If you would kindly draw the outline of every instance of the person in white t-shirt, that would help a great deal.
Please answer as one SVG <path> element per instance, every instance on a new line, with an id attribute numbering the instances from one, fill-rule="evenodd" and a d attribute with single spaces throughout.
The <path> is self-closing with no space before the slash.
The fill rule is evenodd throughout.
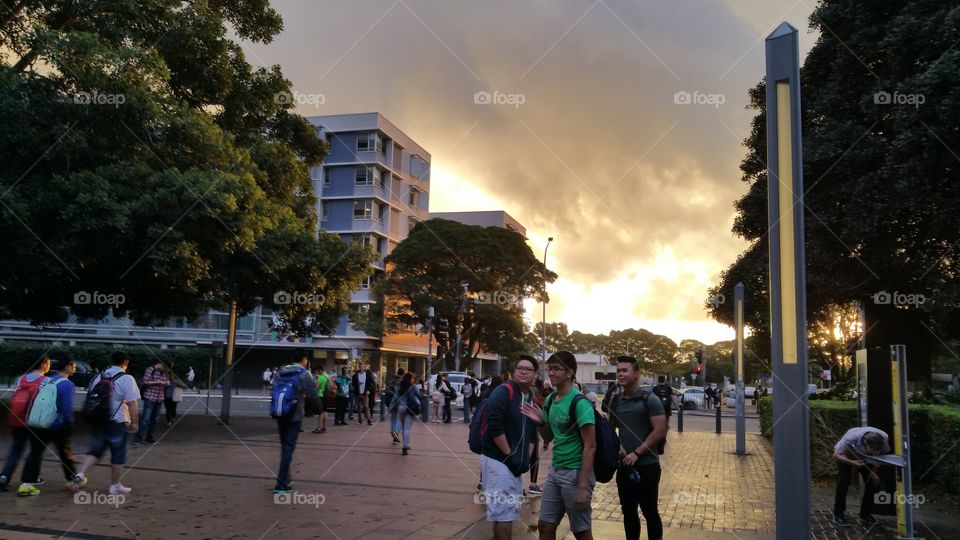
<path id="1" fill-rule="evenodd" d="M 891 452 L 886 432 L 870 426 L 853 428 L 847 431 L 835 445 L 834 459 L 838 462 L 838 478 L 835 496 L 834 523 L 842 527 L 851 527 L 845 516 L 846 498 L 852 474 L 856 470 L 864 480 L 864 485 L 859 516 L 860 520 L 869 526 L 877 520 L 873 515 L 874 495 L 880 486 L 880 479 L 877 473 L 879 465 L 868 462 L 869 457 Z"/>
<path id="2" fill-rule="evenodd" d="M 129 357 L 124 351 L 116 351 L 111 354 L 110 361 L 111 365 L 91 381 L 90 388 L 95 388 L 102 378 L 111 379 L 113 384 L 111 396 L 111 419 L 102 425 L 92 426 L 91 433 L 91 447 L 82 465 L 71 481 L 70 488 L 75 492 L 86 483 L 85 473 L 96 464 L 108 447 L 111 455 L 111 483 L 109 489 L 110 494 L 126 494 L 132 491 L 130 487 L 122 485 L 121 479 L 127 456 L 127 445 L 129 433 L 137 433 L 139 424 L 138 401 L 141 397 L 135 378 L 126 372 L 129 365 Z"/>
<path id="3" fill-rule="evenodd" d="M 359 425 L 363 423 L 363 417 L 365 414 L 368 425 L 372 425 L 371 408 L 370 404 L 375 395 L 377 386 L 372 371 L 368 368 L 364 367 L 354 374 L 352 381 L 352 394 L 356 396 L 357 416 Z"/>

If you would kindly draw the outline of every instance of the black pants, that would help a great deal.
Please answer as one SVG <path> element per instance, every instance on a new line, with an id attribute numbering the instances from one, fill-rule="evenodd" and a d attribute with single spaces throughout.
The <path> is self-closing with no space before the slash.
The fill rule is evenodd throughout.
<path id="1" fill-rule="evenodd" d="M 846 498 L 854 467 L 848 464 L 838 462 L 838 472 L 835 499 L 834 514 L 840 516 L 845 513 L 846 503 Z M 858 471 L 864 482 L 864 488 L 861 500 L 860 512 L 860 516 L 872 515 L 873 511 L 874 497 L 877 489 L 871 481 L 869 476 L 871 471 L 870 467 L 859 467 Z"/>
<path id="2" fill-rule="evenodd" d="M 617 475 L 617 484 L 624 524 L 625 536 L 626 540 L 639 540 L 641 529 L 638 508 L 643 515 L 648 527 L 647 536 L 648 540 L 661 540 L 663 536 L 663 525 L 657 508 L 659 484 L 661 473 L 660 464 L 636 465 L 641 477 L 641 483 L 637 485 L 630 481 L 624 469 L 618 470 Z"/>
<path id="3" fill-rule="evenodd" d="M 164 402 L 167 422 L 170 423 L 177 417 L 177 410 L 178 402 L 166 397 Z"/>
<path id="4" fill-rule="evenodd" d="M 289 487 L 292 481 L 290 473 L 290 469 L 302 422 L 300 421 L 290 422 L 278 421 L 278 429 L 281 446 L 281 458 L 276 483 L 278 487 Z"/>
<path id="5" fill-rule="evenodd" d="M 346 419 L 345 419 L 350 399 L 348 397 L 338 394 L 336 398 L 335 424 L 341 424 L 346 422 Z"/>
<path id="6" fill-rule="evenodd" d="M 28 455 L 21 477 L 23 483 L 35 483 L 39 477 L 42 457 L 46 448 L 44 441 L 49 437 L 48 430 L 23 427 L 10 428 L 12 443 L 1 474 L 7 477 L 7 482 L 11 481 L 17 464 L 23 452 L 29 443 Z"/>
<path id="7" fill-rule="evenodd" d="M 451 400 L 448 398 L 444 400 L 443 411 L 443 423 L 450 423 L 452 417 L 451 404 Z"/>
<path id="8" fill-rule="evenodd" d="M 71 480 L 76 473 L 74 457 L 71 448 L 72 427 L 66 427 L 59 429 L 47 431 L 47 440 L 52 448 L 57 453 L 66 480 Z"/>

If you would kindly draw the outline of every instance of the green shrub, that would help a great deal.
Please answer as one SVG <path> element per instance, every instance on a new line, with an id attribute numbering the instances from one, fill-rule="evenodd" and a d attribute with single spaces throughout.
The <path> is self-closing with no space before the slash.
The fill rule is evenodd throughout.
<path id="1" fill-rule="evenodd" d="M 103 371 L 109 364 L 109 356 L 115 349 L 111 347 L 101 346 L 87 347 L 51 347 L 40 344 L 0 343 L 0 381 L 9 383 L 32 368 L 43 353 L 47 352 L 54 359 L 58 354 L 68 353 L 76 360 L 85 362 Z M 128 371 L 138 377 L 151 365 L 156 361 L 158 355 L 169 357 L 174 361 L 176 373 L 183 379 L 189 366 L 194 368 L 197 382 L 207 381 L 209 350 L 200 347 L 159 349 L 140 346 L 121 348 L 130 356 L 130 365 Z"/>
<path id="2" fill-rule="evenodd" d="M 914 482 L 935 482 L 951 493 L 960 493 L 960 434 L 960 410 L 952 407 L 937 405 L 909 405 L 910 432 L 912 445 L 911 460 Z M 856 402 L 825 400 L 809 401 L 810 416 L 811 474 L 815 477 L 830 477 L 836 473 L 836 466 L 832 457 L 834 445 L 847 430 L 858 425 Z M 772 441 L 774 427 L 772 397 L 764 397 L 758 402 L 761 434 Z"/>

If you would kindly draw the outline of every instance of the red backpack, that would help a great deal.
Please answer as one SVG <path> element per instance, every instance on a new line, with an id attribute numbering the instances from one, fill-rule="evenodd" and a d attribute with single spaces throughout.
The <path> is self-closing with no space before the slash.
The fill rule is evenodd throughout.
<path id="1" fill-rule="evenodd" d="M 9 407 L 9 426 L 13 428 L 26 427 L 26 422 L 29 415 L 30 409 L 38 393 L 41 384 L 46 377 L 41 376 L 32 382 L 28 381 L 25 374 L 20 380 L 19 386 L 12 397 Z"/>

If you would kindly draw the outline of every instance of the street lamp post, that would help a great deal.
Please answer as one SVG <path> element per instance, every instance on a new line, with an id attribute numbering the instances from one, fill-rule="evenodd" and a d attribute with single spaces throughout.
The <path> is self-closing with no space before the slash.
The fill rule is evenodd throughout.
<path id="1" fill-rule="evenodd" d="M 546 359 L 546 305 L 547 301 L 546 296 L 546 273 L 547 251 L 551 242 L 553 241 L 553 237 L 549 237 L 544 250 L 544 257 L 543 261 L 544 267 L 543 282 L 544 296 L 544 300 L 542 303 L 542 328 L 541 369 L 545 369 Z"/>
<path id="2" fill-rule="evenodd" d="M 464 282 L 462 283 L 463 291 L 460 301 L 457 318 L 457 325 L 456 344 L 455 371 L 459 372 L 460 370 L 462 339 L 462 328 L 468 293 L 468 283 Z"/>

